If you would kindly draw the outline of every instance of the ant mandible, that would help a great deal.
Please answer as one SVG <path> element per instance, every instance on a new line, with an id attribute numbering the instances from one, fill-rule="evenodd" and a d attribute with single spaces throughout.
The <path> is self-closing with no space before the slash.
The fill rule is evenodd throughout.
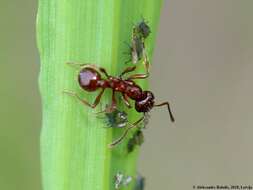
<path id="1" fill-rule="evenodd" d="M 116 103 L 115 92 L 118 92 L 122 94 L 123 100 L 127 107 L 131 108 L 128 98 L 129 98 L 135 101 L 135 111 L 144 113 L 142 117 L 125 130 L 125 131 L 121 137 L 109 145 L 112 147 L 122 141 L 123 138 L 128 134 L 129 130 L 135 127 L 145 119 L 145 113 L 148 113 L 153 107 L 167 106 L 169 113 L 171 121 L 174 122 L 174 118 L 172 113 L 168 102 L 164 102 L 159 104 L 155 104 L 153 92 L 149 91 L 143 91 L 141 87 L 132 80 L 139 79 L 145 79 L 149 77 L 148 68 L 145 69 L 147 73 L 143 74 L 135 74 L 131 75 L 125 79 L 123 79 L 123 76 L 128 73 L 133 72 L 136 68 L 136 66 L 128 67 L 117 77 L 109 75 L 105 69 L 91 64 L 85 64 L 75 63 L 71 62 L 70 65 L 76 65 L 80 67 L 78 78 L 79 86 L 84 90 L 90 92 L 95 91 L 101 89 L 93 104 L 91 104 L 87 101 L 78 96 L 78 94 L 74 92 L 64 91 L 66 93 L 70 95 L 75 97 L 84 104 L 92 108 L 94 108 L 98 105 L 103 94 L 106 88 L 112 89 L 112 101 L 111 105 L 102 112 L 110 112 L 116 109 L 117 104 Z M 101 78 L 101 72 L 105 75 L 106 79 Z"/>

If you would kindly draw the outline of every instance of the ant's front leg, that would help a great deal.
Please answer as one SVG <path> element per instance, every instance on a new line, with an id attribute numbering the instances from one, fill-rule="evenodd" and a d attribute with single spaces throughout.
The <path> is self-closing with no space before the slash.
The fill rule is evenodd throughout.
<path id="1" fill-rule="evenodd" d="M 93 104 L 91 104 L 87 101 L 78 96 L 77 93 L 69 91 L 65 91 L 63 92 L 71 96 L 75 97 L 82 103 L 92 108 L 95 108 L 98 104 L 99 103 L 101 98 L 103 94 L 105 89 L 103 88 L 102 90 L 98 95 L 95 100 Z"/>
<path id="2" fill-rule="evenodd" d="M 144 55 L 144 62 L 146 73 L 144 74 L 135 74 L 128 77 L 127 80 L 140 79 L 145 79 L 149 77 L 149 64 L 148 59 L 146 53 Z"/>
<path id="3" fill-rule="evenodd" d="M 145 73 L 147 74 L 137 74 L 131 75 L 131 76 L 127 78 L 127 80 L 140 79 L 145 79 L 149 77 L 149 73 Z"/>
<path id="4" fill-rule="evenodd" d="M 175 120 L 171 110 L 169 102 L 164 102 L 162 103 L 153 105 L 155 106 L 153 107 L 167 106 L 169 113 L 171 121 L 174 122 Z"/>
<path id="5" fill-rule="evenodd" d="M 132 72 L 136 69 L 136 66 L 132 66 L 134 67 L 128 67 L 118 76 L 121 78 L 123 78 L 121 77 L 127 73 Z"/>

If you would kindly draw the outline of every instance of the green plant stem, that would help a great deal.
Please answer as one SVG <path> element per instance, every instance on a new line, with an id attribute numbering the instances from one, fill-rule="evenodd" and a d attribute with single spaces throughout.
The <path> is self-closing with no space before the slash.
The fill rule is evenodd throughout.
<path id="1" fill-rule="evenodd" d="M 105 68 L 111 75 L 118 75 L 126 66 L 125 61 L 130 58 L 125 56 L 123 52 L 129 51 L 124 42 L 130 43 L 133 24 L 138 22 L 144 17 L 148 22 L 152 32 L 146 42 L 146 47 L 151 60 L 162 0 L 44 0 L 40 0 L 37 19 L 37 38 L 41 61 L 41 66 L 39 82 L 43 108 L 43 125 L 41 135 L 41 153 L 43 184 L 44 190 L 114 190 L 113 181 L 115 175 L 119 171 L 127 175 L 136 176 L 136 162 L 138 154 L 138 149 L 127 155 L 126 146 L 126 140 L 121 144 L 112 150 L 107 146 L 124 131 L 120 129 L 105 129 L 105 123 L 101 119 L 96 117 L 94 113 L 103 109 L 111 100 L 111 94 L 108 89 L 100 103 L 95 110 L 83 105 L 73 97 L 63 94 L 63 90 L 71 90 L 92 103 L 97 93 L 89 93 L 81 90 L 76 79 L 79 70 L 66 65 L 66 61 L 74 61 L 86 63 L 92 63 Z M 134 109 L 128 112 L 130 121 L 134 122 L 139 116 Z M 142 64 L 138 63 L 138 73 L 145 71 Z M 147 86 L 147 80 L 142 80 L 139 84 L 143 87 Z M 132 183 L 124 189 L 133 189 Z"/>

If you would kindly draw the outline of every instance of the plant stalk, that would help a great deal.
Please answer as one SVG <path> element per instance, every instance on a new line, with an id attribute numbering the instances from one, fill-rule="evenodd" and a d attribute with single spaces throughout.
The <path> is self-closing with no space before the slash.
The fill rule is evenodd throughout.
<path id="1" fill-rule="evenodd" d="M 145 42 L 148 56 L 151 61 L 160 12 L 162 0 L 39 0 L 37 19 L 37 40 L 41 61 L 39 84 L 42 99 L 43 113 L 43 125 L 41 133 L 41 156 L 43 183 L 44 190 L 115 190 L 114 177 L 118 171 L 130 176 L 136 177 L 136 163 L 139 151 L 137 147 L 132 153 L 127 153 L 127 138 L 123 143 L 112 149 L 108 149 L 108 144 L 121 135 L 124 129 L 105 128 L 105 123 L 103 119 L 97 117 L 94 113 L 103 110 L 111 101 L 111 91 L 107 90 L 96 110 L 83 105 L 74 98 L 63 93 L 64 90 L 75 92 L 89 102 L 93 102 L 97 94 L 84 91 L 78 86 L 77 75 L 79 70 L 66 64 L 70 61 L 86 63 L 92 63 L 105 68 L 109 74 L 117 76 L 127 66 L 125 62 L 130 58 L 123 54 L 129 50 L 124 42 L 131 43 L 132 26 L 143 19 L 147 20 L 152 32 Z M 128 112 L 129 119 L 132 123 L 140 117 L 135 110 L 131 108 Z M 143 64 L 138 63 L 137 73 L 144 72 Z M 146 89 L 147 80 L 141 80 L 137 83 Z M 134 181 L 122 189 L 133 189 Z M 126 109 L 120 102 L 119 108 Z"/>

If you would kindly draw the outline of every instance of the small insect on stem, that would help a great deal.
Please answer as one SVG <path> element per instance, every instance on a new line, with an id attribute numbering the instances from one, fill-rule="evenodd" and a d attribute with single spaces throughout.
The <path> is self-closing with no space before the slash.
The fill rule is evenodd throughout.
<path id="1" fill-rule="evenodd" d="M 123 176 L 125 175 L 120 172 L 119 172 L 115 175 L 114 184 L 116 190 L 122 188 L 120 187 L 126 186 L 132 181 L 132 177 L 130 176 Z"/>
<path id="2" fill-rule="evenodd" d="M 127 146 L 128 150 L 128 153 L 132 152 L 136 146 L 140 146 L 144 141 L 144 137 L 142 132 L 141 130 L 137 130 L 133 135 L 133 137 L 129 139 Z"/>
<path id="3" fill-rule="evenodd" d="M 145 182 L 145 178 L 140 175 L 138 175 L 136 179 L 136 183 L 134 189 L 135 190 L 144 190 Z"/>
<path id="4" fill-rule="evenodd" d="M 150 35 L 151 31 L 150 26 L 149 28 L 148 22 L 146 22 L 143 18 L 142 21 L 138 23 L 135 27 L 136 32 L 140 34 L 142 37 L 143 38 L 145 39 Z"/>
<path id="5" fill-rule="evenodd" d="M 145 117 L 144 115 L 143 117 L 142 117 L 134 123 L 133 124 L 129 124 L 131 125 L 125 130 L 121 136 L 110 144 L 109 143 L 109 148 L 112 148 L 116 145 L 120 144 L 125 137 L 126 137 L 130 130 L 137 127 L 144 121 Z"/>
<path id="6" fill-rule="evenodd" d="M 79 66 L 80 70 L 77 79 L 79 84 L 82 89 L 88 92 L 93 92 L 99 90 L 101 91 L 99 93 L 92 104 L 87 101 L 88 100 L 82 99 L 76 92 L 66 91 L 63 92 L 74 97 L 78 100 L 83 104 L 89 107 L 94 109 L 99 104 L 105 89 L 112 89 L 112 100 L 111 104 L 102 112 L 110 112 L 114 111 L 117 107 L 117 101 L 116 103 L 115 93 L 120 93 L 123 98 L 124 102 L 128 108 L 132 108 L 128 100 L 131 99 L 135 102 L 135 110 L 138 112 L 143 113 L 142 117 L 126 129 L 121 137 L 110 145 L 111 147 L 121 142 L 124 137 L 128 134 L 129 130 L 138 126 L 145 118 L 145 113 L 147 113 L 154 107 L 167 106 L 169 113 L 171 121 L 174 122 L 174 118 L 171 111 L 169 103 L 165 102 L 160 104 L 155 104 L 155 97 L 151 91 L 142 90 L 142 88 L 134 82 L 134 80 L 143 79 L 149 78 L 147 74 L 133 74 L 124 79 L 125 73 L 130 73 L 134 71 L 137 67 L 128 67 L 121 73 L 119 77 L 112 76 L 107 73 L 106 69 L 97 66 L 92 64 L 68 63 L 70 65 Z M 101 76 L 104 75 L 104 77 Z"/>
<path id="7" fill-rule="evenodd" d="M 149 35 L 151 32 L 149 25 L 145 21 L 143 18 L 142 21 L 139 22 L 133 26 L 132 30 L 131 41 L 131 45 L 128 45 L 130 50 L 127 54 L 131 56 L 131 59 L 126 61 L 125 63 L 127 63 L 131 61 L 134 64 L 138 63 L 139 61 L 143 59 L 143 64 L 145 65 L 146 73 L 147 75 L 149 72 L 149 62 L 145 46 L 145 40 Z"/>
<path id="8" fill-rule="evenodd" d="M 127 113 L 123 111 L 121 111 L 116 108 L 116 109 L 110 112 L 105 112 L 104 114 L 105 116 L 101 118 L 104 119 L 106 124 L 107 124 L 108 127 L 115 128 L 122 128 L 126 127 L 129 122 L 128 121 Z"/>

